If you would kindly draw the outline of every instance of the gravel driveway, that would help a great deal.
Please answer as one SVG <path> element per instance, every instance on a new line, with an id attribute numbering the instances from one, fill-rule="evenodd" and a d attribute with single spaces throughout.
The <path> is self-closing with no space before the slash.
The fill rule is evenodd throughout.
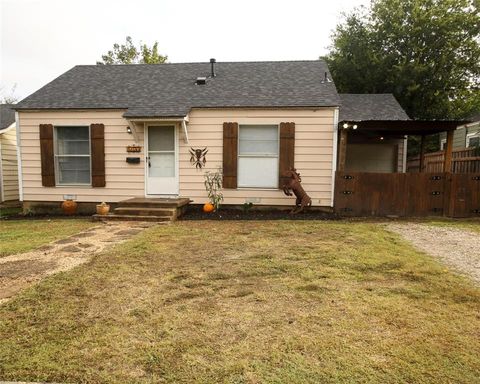
<path id="1" fill-rule="evenodd" d="M 480 286 L 480 234 L 463 229 L 448 227 L 441 227 L 415 223 L 393 223 L 386 225 L 387 229 L 399 234 L 409 241 L 418 249 L 438 258 L 447 265 L 470 277 Z"/>

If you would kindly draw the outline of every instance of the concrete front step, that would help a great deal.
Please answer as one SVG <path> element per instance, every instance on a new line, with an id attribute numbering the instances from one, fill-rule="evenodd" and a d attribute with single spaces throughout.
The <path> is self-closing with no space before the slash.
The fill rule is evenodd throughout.
<path id="1" fill-rule="evenodd" d="M 176 215 L 176 208 L 168 208 L 146 207 L 143 206 L 139 207 L 126 207 L 122 206 L 115 209 L 114 212 L 115 215 L 125 215 L 148 216 L 162 216 L 174 218 Z"/>
<path id="2" fill-rule="evenodd" d="M 188 204 L 192 201 L 187 198 L 152 198 L 136 197 L 119 202 L 117 208 L 115 208 L 113 212 L 106 216 L 96 215 L 92 216 L 94 220 L 121 220 L 125 221 L 129 220 L 134 221 L 152 221 L 157 222 L 174 221 L 184 213 Z"/>
<path id="3" fill-rule="evenodd" d="M 119 202 L 120 207 L 124 207 L 161 208 L 179 208 L 183 207 L 187 205 L 191 202 L 188 198 L 133 198 Z"/>
<path id="4" fill-rule="evenodd" d="M 136 215 L 116 214 L 100 215 L 96 214 L 92 216 L 93 220 L 98 221 L 137 221 L 160 222 L 171 222 L 173 217 L 169 216 L 148 216 Z"/>

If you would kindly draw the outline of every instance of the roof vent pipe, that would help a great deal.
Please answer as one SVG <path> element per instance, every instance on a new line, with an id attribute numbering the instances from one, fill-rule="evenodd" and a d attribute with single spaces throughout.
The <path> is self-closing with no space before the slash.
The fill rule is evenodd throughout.
<path id="1" fill-rule="evenodd" d="M 215 58 L 211 58 L 210 60 L 211 68 L 211 76 L 213 79 L 216 75 L 215 71 L 215 67 L 216 59 Z"/>

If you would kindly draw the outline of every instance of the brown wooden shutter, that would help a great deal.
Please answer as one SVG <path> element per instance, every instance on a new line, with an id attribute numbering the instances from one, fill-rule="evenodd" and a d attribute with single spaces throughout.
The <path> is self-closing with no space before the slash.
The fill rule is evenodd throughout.
<path id="1" fill-rule="evenodd" d="M 238 147 L 238 123 L 230 122 L 225 122 L 223 125 L 223 187 L 229 189 L 233 189 L 237 188 L 237 169 Z"/>
<path id="2" fill-rule="evenodd" d="M 283 185 L 288 181 L 285 177 L 285 172 L 294 167 L 294 158 L 295 136 L 295 123 L 291 122 L 284 122 L 280 124 L 280 141 L 279 164 L 279 189 L 283 188 Z"/>
<path id="3" fill-rule="evenodd" d="M 92 187 L 105 187 L 106 183 L 105 178 L 105 154 L 104 131 L 104 124 L 91 124 L 90 129 L 91 145 L 92 183 Z"/>
<path id="4" fill-rule="evenodd" d="M 40 142 L 41 164 L 42 185 L 48 187 L 55 187 L 55 178 L 54 155 L 53 130 L 53 124 L 40 124 L 39 128 L 40 134 Z"/>

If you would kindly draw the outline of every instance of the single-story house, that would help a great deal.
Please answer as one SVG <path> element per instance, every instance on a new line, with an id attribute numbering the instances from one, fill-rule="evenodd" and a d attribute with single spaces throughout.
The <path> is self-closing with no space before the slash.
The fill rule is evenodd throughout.
<path id="1" fill-rule="evenodd" d="M 344 169 L 383 172 L 401 172 L 405 170 L 406 140 L 402 132 L 383 137 L 367 128 L 373 124 L 387 130 L 389 122 L 408 122 L 408 117 L 392 95 L 338 95 L 325 61 L 235 62 L 217 62 L 213 59 L 208 63 L 174 63 L 154 65 L 83 65 L 74 67 L 16 105 L 21 164 L 20 197 L 26 207 L 56 205 L 68 197 L 89 205 L 103 201 L 117 203 L 133 197 L 185 197 L 201 205 L 208 200 L 204 184 L 204 172 L 223 169 L 224 205 L 251 203 L 255 205 L 284 206 L 293 204 L 293 199 L 282 192 L 283 174 L 292 166 L 301 174 L 303 186 L 312 199 L 312 207 L 332 209 L 334 201 L 334 181 L 338 160 L 340 124 L 351 125 Z M 355 131 L 358 122 L 367 129 Z"/>
<path id="2" fill-rule="evenodd" d="M 18 174 L 17 151 L 17 141 L 16 130 L 14 105 L 10 104 L 0 104 L 0 202 L 19 200 Z"/>

